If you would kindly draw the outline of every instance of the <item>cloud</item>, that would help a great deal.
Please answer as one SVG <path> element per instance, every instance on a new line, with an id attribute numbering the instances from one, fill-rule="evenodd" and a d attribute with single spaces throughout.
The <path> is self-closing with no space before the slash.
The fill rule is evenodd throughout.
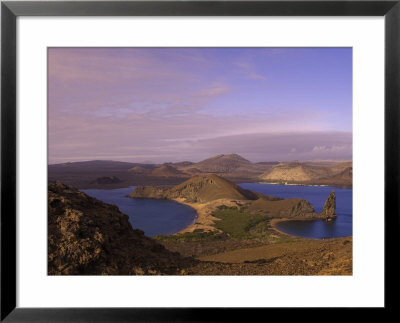
<path id="1" fill-rule="evenodd" d="M 198 151 L 206 152 L 210 155 L 236 152 L 253 161 L 276 161 L 326 159 L 352 159 L 352 132 L 288 132 L 286 133 L 259 133 L 238 135 L 212 138 L 205 140 L 200 140 L 193 144 L 194 152 Z M 314 147 L 326 147 L 322 149 Z"/>
<path id="2" fill-rule="evenodd" d="M 139 161 L 150 159 L 159 161 L 200 160 L 214 154 L 236 152 L 255 160 L 277 160 L 320 158 L 327 156 L 351 156 L 351 136 L 344 141 L 328 133 L 328 129 L 337 129 L 331 124 L 333 110 L 323 109 L 315 101 L 309 102 L 299 95 L 286 96 L 287 89 L 274 78 L 274 88 L 264 86 L 266 66 L 257 65 L 250 54 L 248 59 L 239 55 L 243 51 L 236 49 L 212 49 L 146 48 L 112 49 L 90 48 L 51 48 L 49 53 L 49 157 L 52 162 L 106 158 Z M 257 55 L 263 51 L 253 50 Z M 264 61 L 264 56 L 257 62 Z"/>
<path id="3" fill-rule="evenodd" d="M 194 97 L 206 98 L 210 98 L 218 96 L 226 93 L 229 92 L 230 88 L 227 86 L 216 86 L 208 88 L 199 91 L 194 94 Z"/>
<path id="4" fill-rule="evenodd" d="M 251 73 L 248 75 L 247 76 L 248 79 L 259 80 L 267 80 L 267 78 L 259 74 L 255 73 Z"/>
<path id="5" fill-rule="evenodd" d="M 237 153 L 253 161 L 331 159 L 352 159 L 352 134 L 345 132 L 329 132 L 245 133 L 252 130 L 241 127 L 241 120 L 229 117 L 218 119 L 210 119 L 203 116 L 199 116 L 189 123 L 183 122 L 186 118 L 167 120 L 154 120 L 142 126 L 140 120 L 127 119 L 118 124 L 111 120 L 94 123 L 82 120 L 75 120 L 74 124 L 79 131 L 70 131 L 69 127 L 60 123 L 51 125 L 49 140 L 49 150 L 52 162 L 59 162 L 71 160 L 106 159 L 115 159 L 119 156 L 118 160 L 135 161 L 139 162 L 150 159 L 156 162 L 181 161 L 185 160 L 198 161 L 217 154 Z M 230 127 L 221 127 L 223 121 L 227 121 Z M 230 131 L 237 133 L 232 135 L 225 135 Z"/>
<path id="6" fill-rule="evenodd" d="M 239 70 L 237 70 L 239 74 L 243 75 L 244 78 L 250 80 L 257 80 L 264 81 L 268 79 L 261 73 L 257 72 L 257 68 L 255 63 L 249 62 L 238 61 L 233 64 Z"/>

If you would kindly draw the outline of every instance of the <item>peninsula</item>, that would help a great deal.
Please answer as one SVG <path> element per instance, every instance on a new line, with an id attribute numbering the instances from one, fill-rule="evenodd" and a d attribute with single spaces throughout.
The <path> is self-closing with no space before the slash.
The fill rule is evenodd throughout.
<path id="1" fill-rule="evenodd" d="M 205 176 L 195 176 L 180 184 L 172 187 L 150 187 L 138 186 L 128 197 L 134 198 L 170 199 L 190 206 L 197 210 L 198 214 L 198 220 L 191 226 L 181 232 L 194 232 L 199 230 L 206 231 L 224 231 L 215 226 L 218 220 L 215 216 L 216 211 L 226 208 L 230 208 L 237 211 L 240 214 L 245 214 L 249 217 L 255 217 L 267 219 L 280 219 L 284 220 L 293 219 L 324 219 L 331 222 L 336 216 L 336 200 L 334 191 L 331 192 L 321 213 L 316 213 L 313 206 L 306 200 L 297 198 L 293 199 L 284 199 L 263 194 L 244 189 L 226 179 L 216 175 L 209 175 Z"/>

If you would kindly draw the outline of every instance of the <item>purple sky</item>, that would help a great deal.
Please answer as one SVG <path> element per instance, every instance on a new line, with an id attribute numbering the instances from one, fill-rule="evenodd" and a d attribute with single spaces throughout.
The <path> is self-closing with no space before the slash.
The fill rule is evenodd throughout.
<path id="1" fill-rule="evenodd" d="M 198 161 L 217 154 L 237 153 L 252 161 L 331 159 L 352 159 L 352 48 L 50 48 L 48 52 L 49 94 L 49 163 L 57 163 L 98 159 L 140 162 Z"/>

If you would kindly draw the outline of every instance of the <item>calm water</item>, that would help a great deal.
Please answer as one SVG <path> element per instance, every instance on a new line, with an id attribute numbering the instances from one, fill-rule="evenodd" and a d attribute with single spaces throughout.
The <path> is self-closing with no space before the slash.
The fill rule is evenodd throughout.
<path id="1" fill-rule="evenodd" d="M 128 215 L 133 228 L 137 228 L 143 230 L 147 236 L 166 235 L 173 234 L 187 227 L 192 224 L 197 216 L 196 211 L 190 207 L 173 201 L 149 199 L 136 199 L 125 197 L 132 192 L 135 186 L 126 188 L 106 190 L 94 189 L 81 190 L 88 195 L 109 204 L 114 204 L 124 213 Z"/>
<path id="2" fill-rule="evenodd" d="M 274 196 L 284 198 L 301 198 L 307 200 L 313 205 L 316 212 L 321 212 L 324 204 L 331 190 L 334 189 L 336 196 L 336 207 L 337 219 L 331 222 L 327 222 L 323 220 L 301 221 L 294 220 L 278 224 L 277 227 L 284 232 L 294 235 L 302 237 L 319 239 L 348 236 L 352 236 L 352 189 L 343 189 L 335 187 L 323 186 L 305 186 L 281 185 L 258 183 L 244 183 L 239 186 L 247 189 Z"/>
<path id="3" fill-rule="evenodd" d="M 312 186 L 298 186 L 266 184 L 262 183 L 244 183 L 239 185 L 244 188 L 266 194 L 283 198 L 302 198 L 310 202 L 314 207 L 316 212 L 322 211 L 323 205 L 331 190 L 335 189 L 337 207 L 336 211 L 337 215 L 337 219 L 332 222 L 327 222 L 323 220 L 301 221 L 294 220 L 282 223 L 277 225 L 279 229 L 287 233 L 298 236 L 317 239 L 347 236 L 352 236 L 352 189 L 343 189 L 334 187 Z M 129 220 L 134 228 L 138 228 L 144 231 L 146 235 L 152 237 L 160 234 L 167 235 L 173 234 L 187 227 L 193 223 L 197 215 L 195 210 L 185 205 L 173 201 L 149 199 L 134 199 L 126 197 L 136 187 L 132 186 L 127 188 L 105 190 L 93 189 L 81 190 L 85 193 L 104 202 L 118 206 L 121 211 L 129 216 Z"/>

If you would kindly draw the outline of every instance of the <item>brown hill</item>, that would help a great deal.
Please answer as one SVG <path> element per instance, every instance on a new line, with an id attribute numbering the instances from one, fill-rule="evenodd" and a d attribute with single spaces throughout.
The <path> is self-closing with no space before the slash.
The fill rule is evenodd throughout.
<path id="1" fill-rule="evenodd" d="M 334 174 L 334 175 L 321 178 L 320 178 L 314 182 L 317 184 L 324 185 L 333 185 L 347 187 L 351 187 L 352 185 L 352 167 L 348 167 L 338 173 Z"/>
<path id="2" fill-rule="evenodd" d="M 192 165 L 190 167 L 196 168 L 202 172 L 209 173 L 227 173 L 232 172 L 236 170 L 241 167 L 247 167 L 247 166 L 251 167 L 252 163 L 246 159 L 236 154 L 231 154 L 225 155 L 221 154 L 202 161 Z"/>
<path id="3" fill-rule="evenodd" d="M 299 181 L 303 182 L 308 181 L 312 179 L 311 175 L 305 167 L 299 163 L 281 163 L 273 167 L 271 171 L 261 176 L 261 178 L 265 180 L 276 181 L 288 181 L 292 182 L 295 181 Z"/>
<path id="4" fill-rule="evenodd" d="M 150 170 L 156 167 L 156 165 L 112 161 L 98 160 L 92 160 L 94 161 L 75 162 L 48 165 L 48 178 L 50 182 L 60 181 L 65 184 L 80 188 L 105 188 L 114 187 L 112 188 L 125 187 L 131 185 L 136 185 L 143 178 L 147 178 L 146 174 L 136 174 L 127 170 L 138 167 Z M 104 184 L 91 184 L 96 178 L 114 176 L 118 177 L 121 181 L 120 183 Z"/>
<path id="5" fill-rule="evenodd" d="M 193 167 L 185 169 L 185 172 L 189 174 L 198 174 L 202 173 L 199 169 L 195 168 L 191 168 Z"/>
<path id="6" fill-rule="evenodd" d="M 192 262 L 187 258 L 183 258 L 178 254 L 167 250 L 161 245 L 144 235 L 142 231 L 133 229 L 128 220 L 128 216 L 120 212 L 116 206 L 106 204 L 92 198 L 72 187 L 59 183 L 49 184 L 48 191 L 48 275 L 116 275 L 121 274 L 125 275 L 146 274 L 179 274 L 183 265 Z"/>
<path id="7" fill-rule="evenodd" d="M 145 168 L 141 166 L 136 166 L 134 167 L 129 169 L 128 172 L 138 174 L 144 174 L 150 171 L 149 170 L 148 168 Z"/>
<path id="8" fill-rule="evenodd" d="M 186 175 L 184 173 L 169 165 L 164 165 L 154 169 L 149 172 L 149 175 L 154 176 L 170 177 L 177 176 L 182 176 Z"/>
<path id="9" fill-rule="evenodd" d="M 100 177 L 92 181 L 91 184 L 113 184 L 120 183 L 121 181 L 118 177 L 114 176 L 106 176 L 104 177 Z"/>
<path id="10" fill-rule="evenodd" d="M 269 182 L 282 182 L 302 184 L 329 185 L 333 185 L 351 187 L 352 185 L 352 162 L 348 162 L 324 165 L 317 165 L 308 163 L 292 162 L 283 162 L 274 166 L 268 171 L 261 175 L 259 179 Z"/>
<path id="11" fill-rule="evenodd" d="M 252 211 L 260 212 L 270 217 L 284 218 L 295 217 L 307 218 L 311 218 L 320 217 L 316 214 L 312 205 L 307 201 L 303 199 L 290 199 L 272 200 L 261 197 L 258 200 L 254 201 L 249 205 L 249 209 Z"/>
<path id="12" fill-rule="evenodd" d="M 196 176 L 178 185 L 171 188 L 155 187 L 147 187 L 139 186 L 128 196 L 135 198 L 153 198 L 166 199 L 183 198 L 191 202 L 200 202 L 202 203 L 224 198 L 226 199 L 247 200 L 253 200 L 258 199 L 258 195 L 251 191 L 246 190 L 227 180 L 216 175 L 209 175 L 205 177 Z"/>
<path id="13" fill-rule="evenodd" d="M 194 162 L 186 161 L 182 161 L 184 162 L 168 163 L 171 165 L 175 167 L 185 167 L 190 166 L 194 164 Z"/>

